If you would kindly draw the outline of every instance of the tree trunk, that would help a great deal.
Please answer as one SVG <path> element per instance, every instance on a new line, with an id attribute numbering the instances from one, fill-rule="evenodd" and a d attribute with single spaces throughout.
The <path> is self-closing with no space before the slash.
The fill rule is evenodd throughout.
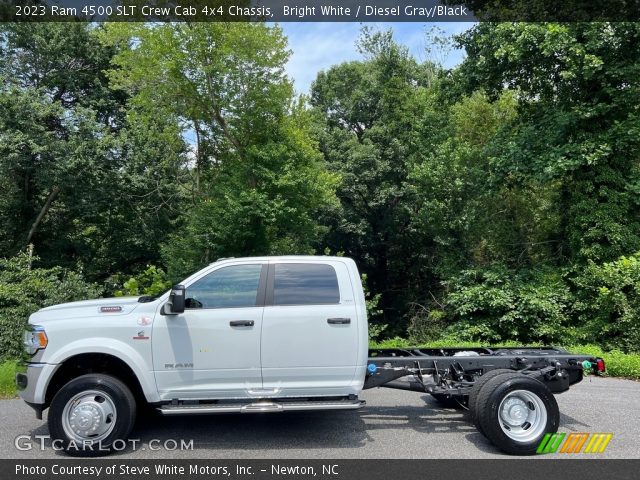
<path id="1" fill-rule="evenodd" d="M 57 196 L 60 190 L 58 186 L 54 186 L 45 203 L 39 213 L 36 219 L 32 225 L 28 234 L 26 242 L 26 245 L 29 245 L 41 222 L 48 211 L 50 209 L 51 205 Z"/>

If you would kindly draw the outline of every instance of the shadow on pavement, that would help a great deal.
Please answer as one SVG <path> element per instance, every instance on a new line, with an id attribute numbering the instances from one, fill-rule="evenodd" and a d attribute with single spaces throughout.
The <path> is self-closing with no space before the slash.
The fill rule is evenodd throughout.
<path id="1" fill-rule="evenodd" d="M 441 407 L 431 396 L 423 396 L 424 405 L 368 406 L 356 412 L 350 411 L 289 412 L 283 413 L 210 415 L 175 417 L 164 417 L 159 414 L 144 412 L 138 420 L 129 438 L 140 439 L 139 449 L 153 439 L 162 444 L 168 440 L 193 440 L 193 449 L 254 450 L 274 449 L 285 450 L 294 449 L 361 448 L 373 441 L 371 433 L 380 430 L 399 430 L 410 429 L 421 434 L 434 434 L 450 432 L 466 433 L 464 438 L 478 450 L 488 453 L 500 453 L 486 438 L 475 429 L 467 411 Z M 581 430 L 590 426 L 562 413 L 560 430 Z M 45 423 L 28 433 L 32 437 L 49 434 Z M 111 455 L 130 454 L 132 449 L 127 448 Z"/>

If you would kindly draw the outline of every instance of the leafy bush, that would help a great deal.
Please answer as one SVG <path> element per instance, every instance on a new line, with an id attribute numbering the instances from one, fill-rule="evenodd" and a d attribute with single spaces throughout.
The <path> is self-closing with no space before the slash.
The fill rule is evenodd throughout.
<path id="1" fill-rule="evenodd" d="M 598 265 L 591 262 L 580 275 L 574 279 L 577 300 L 574 307 L 581 326 L 582 339 L 596 342 L 606 348 L 619 348 L 625 351 L 640 352 L 640 252 L 627 257 L 623 256 L 614 261 Z"/>
<path id="2" fill-rule="evenodd" d="M 563 272 L 557 269 L 511 270 L 500 264 L 466 270 L 444 282 L 445 294 L 436 309 L 430 310 L 426 308 L 411 317 L 407 333 L 411 341 L 420 343 L 447 338 L 462 341 L 493 343 L 511 340 L 522 343 L 556 344 L 561 343 L 583 344 L 595 342 L 607 350 L 619 349 L 624 352 L 640 352 L 640 253 L 629 256 L 623 256 L 614 261 L 598 264 L 590 262 L 584 267 Z"/>
<path id="3" fill-rule="evenodd" d="M 42 268 L 32 267 L 32 263 L 37 262 L 37 258 L 22 253 L 12 258 L 0 258 L 0 360 L 20 358 L 23 351 L 22 342 L 23 334 L 29 315 L 41 308 L 52 305 L 81 299 L 94 298 L 101 294 L 101 290 L 97 285 L 88 283 L 77 273 L 67 271 L 58 267 L 52 268 Z"/>
<path id="4" fill-rule="evenodd" d="M 148 265 L 146 269 L 141 273 L 130 278 L 123 283 L 121 290 L 115 291 L 115 296 L 129 296 L 146 295 L 155 296 L 163 293 L 171 287 L 171 283 L 166 273 L 160 268 L 153 265 Z"/>
<path id="5" fill-rule="evenodd" d="M 383 332 L 387 329 L 388 325 L 384 324 L 368 323 L 368 335 L 369 341 L 377 341 Z"/>
<path id="6" fill-rule="evenodd" d="M 409 315 L 409 323 L 407 331 L 410 341 L 417 343 L 422 343 L 438 339 L 442 336 L 442 332 L 445 324 L 445 312 L 437 308 L 429 308 L 419 304 L 415 303 L 410 306 Z"/>
<path id="7" fill-rule="evenodd" d="M 361 281 L 363 288 L 365 299 L 368 321 L 368 335 L 369 341 L 374 341 L 378 339 L 387 328 L 389 325 L 379 323 L 375 320 L 383 313 L 381 309 L 379 309 L 379 305 L 381 294 L 372 295 L 367 284 L 367 274 L 361 274 Z M 325 249 L 325 255 L 329 254 Z"/>
<path id="8" fill-rule="evenodd" d="M 527 343 L 535 342 L 552 343 L 574 339 L 577 331 L 572 325 L 570 319 L 572 296 L 570 290 L 563 279 L 557 272 L 542 270 L 514 272 L 501 265 L 495 265 L 489 268 L 468 270 L 444 283 L 449 290 L 447 301 L 450 316 L 455 323 L 447 328 L 445 335 L 465 341 L 480 341 L 493 343 L 511 340 Z"/>

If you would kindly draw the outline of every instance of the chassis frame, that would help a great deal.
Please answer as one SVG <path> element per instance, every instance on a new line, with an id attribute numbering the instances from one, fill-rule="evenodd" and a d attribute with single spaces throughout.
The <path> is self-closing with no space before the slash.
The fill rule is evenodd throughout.
<path id="1" fill-rule="evenodd" d="M 475 383 L 483 374 L 495 369 L 508 369 L 533 377 L 544 383 L 554 394 L 563 392 L 582 380 L 586 369 L 597 375 L 604 371 L 604 362 L 597 357 L 571 353 L 561 348 L 548 346 L 549 347 L 468 348 L 394 348 L 369 350 L 368 372 L 363 389 L 381 387 L 407 390 L 444 396 L 461 402 L 466 399 Z"/>

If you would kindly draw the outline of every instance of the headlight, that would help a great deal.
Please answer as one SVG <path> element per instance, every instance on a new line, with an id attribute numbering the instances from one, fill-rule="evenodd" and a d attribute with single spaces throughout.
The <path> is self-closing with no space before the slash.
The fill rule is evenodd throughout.
<path id="1" fill-rule="evenodd" d="M 43 327 L 35 325 L 25 332 L 24 340 L 24 344 L 26 352 L 30 355 L 34 355 L 38 350 L 46 348 L 48 343 L 48 339 Z"/>

